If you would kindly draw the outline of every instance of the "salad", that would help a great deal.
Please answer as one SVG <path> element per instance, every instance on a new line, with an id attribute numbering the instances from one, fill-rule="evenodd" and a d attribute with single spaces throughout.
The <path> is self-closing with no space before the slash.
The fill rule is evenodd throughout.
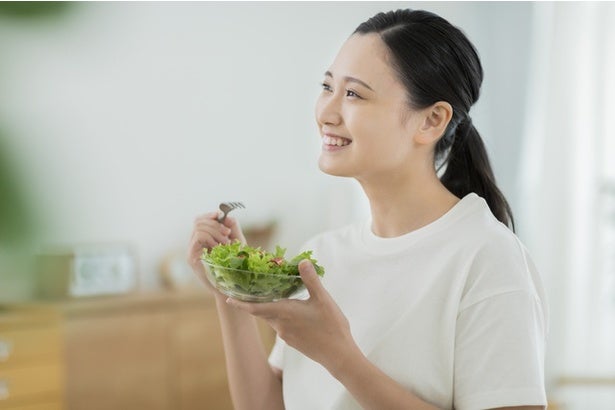
<path id="1" fill-rule="evenodd" d="M 202 259 L 209 269 L 209 279 L 215 287 L 227 295 L 245 300 L 262 301 L 279 299 L 287 297 L 301 288 L 303 284 L 299 274 L 298 264 L 304 259 L 309 260 L 313 265 L 318 275 L 322 277 L 325 269 L 312 257 L 312 251 L 306 251 L 301 253 L 289 260 L 285 259 L 286 249 L 276 245 L 275 252 L 266 252 L 259 247 L 253 248 L 238 241 L 228 244 L 219 244 L 209 250 L 204 249 Z"/>

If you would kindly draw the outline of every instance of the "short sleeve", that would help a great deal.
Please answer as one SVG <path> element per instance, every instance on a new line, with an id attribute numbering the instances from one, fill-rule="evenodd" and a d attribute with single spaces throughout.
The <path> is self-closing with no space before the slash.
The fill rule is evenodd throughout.
<path id="1" fill-rule="evenodd" d="M 544 355 L 546 331 L 546 319 L 541 301 L 534 293 L 527 290 L 516 290 L 501 293 L 475 302 L 461 311 L 458 316 L 455 343 L 454 398 L 455 408 L 459 410 L 471 410 L 509 406 L 536 405 L 547 405 L 544 381 Z"/>
<path id="2" fill-rule="evenodd" d="M 270 353 L 268 360 L 269 364 L 273 367 L 282 370 L 284 361 L 284 352 L 285 342 L 280 338 L 276 334 L 276 339 L 273 347 Z"/>

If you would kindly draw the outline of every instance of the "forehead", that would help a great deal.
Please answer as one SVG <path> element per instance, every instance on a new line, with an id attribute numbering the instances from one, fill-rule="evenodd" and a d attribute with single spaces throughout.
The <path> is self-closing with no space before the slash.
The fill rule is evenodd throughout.
<path id="1" fill-rule="evenodd" d="M 354 34 L 343 44 L 329 70 L 333 73 L 334 78 L 348 76 L 359 78 L 370 85 L 374 90 L 383 89 L 399 84 L 392 68 L 389 64 L 387 50 L 386 46 L 377 34 Z"/>

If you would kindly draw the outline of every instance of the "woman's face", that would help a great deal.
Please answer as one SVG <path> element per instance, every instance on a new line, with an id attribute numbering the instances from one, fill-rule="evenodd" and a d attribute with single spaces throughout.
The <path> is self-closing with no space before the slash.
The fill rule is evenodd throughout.
<path id="1" fill-rule="evenodd" d="M 320 170 L 331 175 L 354 177 L 360 180 L 386 178 L 408 169 L 412 146 L 412 137 L 419 124 L 407 102 L 406 90 L 387 61 L 386 47 L 378 35 L 374 34 L 361 35 L 356 33 L 344 43 L 333 63 L 325 74 L 322 92 L 317 101 L 316 108 L 316 118 L 323 144 L 319 164 Z"/>

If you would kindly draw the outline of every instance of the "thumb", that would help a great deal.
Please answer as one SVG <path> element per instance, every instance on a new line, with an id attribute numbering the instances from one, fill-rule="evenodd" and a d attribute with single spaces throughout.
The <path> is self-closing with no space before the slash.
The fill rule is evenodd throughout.
<path id="1" fill-rule="evenodd" d="M 298 266 L 301 278 L 304 284 L 310 295 L 310 298 L 317 298 L 321 296 L 325 292 L 326 292 L 314 267 L 312 263 L 309 260 L 305 259 L 300 262 Z"/>

